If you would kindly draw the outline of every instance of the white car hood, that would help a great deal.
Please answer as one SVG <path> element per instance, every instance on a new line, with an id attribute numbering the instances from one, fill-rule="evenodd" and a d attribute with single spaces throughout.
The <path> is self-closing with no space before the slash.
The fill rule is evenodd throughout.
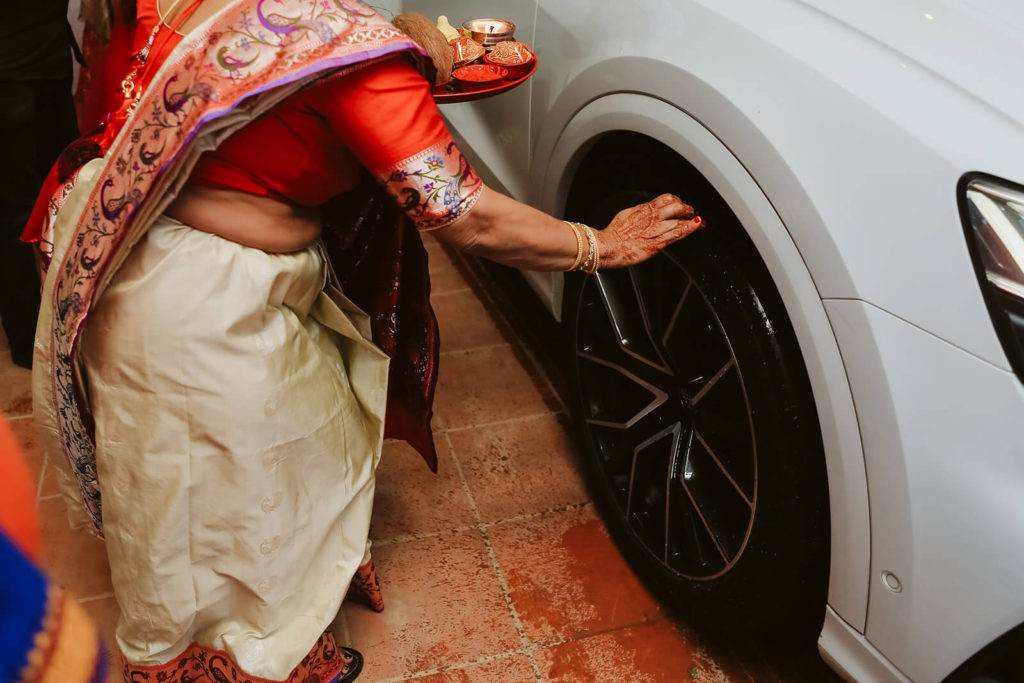
<path id="1" fill-rule="evenodd" d="M 855 0 L 798 0 L 866 35 L 965 91 L 1019 124 L 1024 124 L 1024 0 Z"/>

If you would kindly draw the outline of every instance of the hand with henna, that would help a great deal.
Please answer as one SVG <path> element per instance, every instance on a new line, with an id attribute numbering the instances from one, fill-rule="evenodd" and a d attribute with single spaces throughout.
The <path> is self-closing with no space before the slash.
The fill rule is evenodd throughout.
<path id="1" fill-rule="evenodd" d="M 582 271 L 583 264 L 590 263 L 590 235 L 582 228 L 576 227 L 491 189 L 485 185 L 473 209 L 459 219 L 432 232 L 436 238 L 468 252 L 516 268 L 543 271 L 564 271 L 572 267 Z M 604 230 L 591 230 L 599 252 L 598 268 L 623 267 L 643 262 L 671 243 L 706 225 L 692 208 L 673 195 L 665 194 L 650 201 L 621 211 Z"/>
<path id="2" fill-rule="evenodd" d="M 672 243 L 685 237 L 706 225 L 690 206 L 672 194 L 663 194 L 648 202 L 620 211 L 605 229 L 595 232 L 600 252 L 600 267 L 625 267 L 645 261 Z"/>

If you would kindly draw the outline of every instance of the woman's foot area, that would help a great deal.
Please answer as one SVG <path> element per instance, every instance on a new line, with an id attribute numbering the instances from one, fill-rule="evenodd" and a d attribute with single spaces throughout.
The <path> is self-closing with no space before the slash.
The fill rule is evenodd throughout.
<path id="1" fill-rule="evenodd" d="M 353 577 L 346 599 L 361 604 L 378 613 L 384 611 L 384 604 L 380 585 L 376 575 L 372 559 L 359 567 Z"/>
<path id="2" fill-rule="evenodd" d="M 346 683 L 356 680 L 363 668 L 363 658 L 360 652 L 354 649 L 346 647 L 339 647 L 340 655 L 345 663 L 345 667 L 331 683 Z"/>

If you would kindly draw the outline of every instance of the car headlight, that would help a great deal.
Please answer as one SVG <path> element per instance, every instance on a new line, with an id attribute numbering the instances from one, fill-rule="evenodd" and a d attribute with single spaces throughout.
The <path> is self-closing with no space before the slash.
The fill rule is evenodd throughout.
<path id="1" fill-rule="evenodd" d="M 970 174 L 961 181 L 959 196 L 962 217 L 972 257 L 993 323 L 1011 366 L 1019 378 L 1024 382 L 1024 189 L 1011 183 L 979 174 Z"/>

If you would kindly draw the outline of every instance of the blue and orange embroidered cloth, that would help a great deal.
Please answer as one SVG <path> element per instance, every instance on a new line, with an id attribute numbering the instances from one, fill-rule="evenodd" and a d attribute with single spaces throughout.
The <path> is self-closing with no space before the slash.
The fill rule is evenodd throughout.
<path id="1" fill-rule="evenodd" d="M 0 635 L 0 683 L 93 683 L 107 680 L 108 660 L 97 631 L 80 606 L 75 603 L 66 591 L 52 584 L 34 561 L 39 552 L 40 541 L 31 479 L 13 434 L 4 419 L 0 416 L 0 479 L 4 486 L 4 495 L 0 497 Z"/>

